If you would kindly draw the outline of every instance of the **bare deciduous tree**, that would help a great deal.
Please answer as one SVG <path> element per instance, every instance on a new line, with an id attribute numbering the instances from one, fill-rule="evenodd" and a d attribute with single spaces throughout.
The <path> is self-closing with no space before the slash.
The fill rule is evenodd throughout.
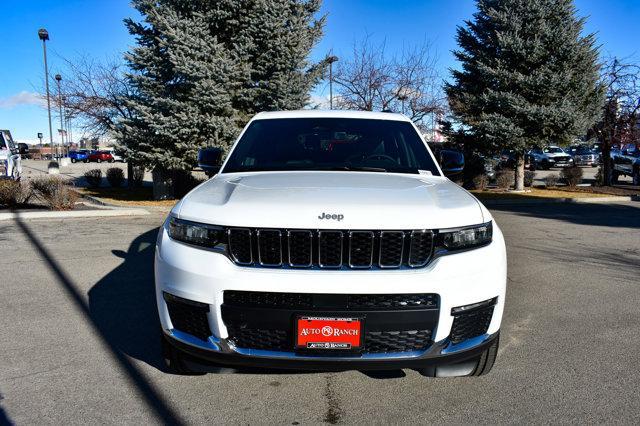
<path id="1" fill-rule="evenodd" d="M 602 142 L 602 154 L 603 164 L 602 176 L 604 185 L 611 185 L 612 171 L 610 153 L 613 145 L 637 140 L 639 131 L 638 126 L 640 122 L 640 64 L 630 62 L 616 58 L 612 58 L 603 65 L 601 79 L 606 91 L 606 100 L 601 121 L 596 126 L 594 130 L 597 136 Z"/>
<path id="2" fill-rule="evenodd" d="M 63 59 L 65 65 L 60 73 L 63 75 L 62 88 L 64 99 L 64 106 L 68 115 L 77 120 L 76 125 L 82 128 L 85 132 L 95 136 L 100 136 L 112 133 L 120 118 L 131 118 L 131 111 L 126 107 L 125 98 L 132 90 L 125 77 L 125 65 L 117 59 L 113 59 L 102 62 L 85 56 L 82 56 L 75 60 Z M 55 96 L 53 100 L 57 108 L 59 99 Z"/>
<path id="3" fill-rule="evenodd" d="M 354 44 L 351 57 L 341 57 L 333 77 L 337 92 L 336 103 L 339 108 L 372 111 L 383 111 L 388 110 L 404 113 L 416 123 L 422 126 L 426 117 L 443 112 L 445 103 L 441 90 L 441 82 L 436 70 L 437 57 L 431 52 L 431 46 L 427 43 L 414 47 L 404 49 L 397 55 L 387 56 L 384 43 L 375 47 L 368 38 Z"/>

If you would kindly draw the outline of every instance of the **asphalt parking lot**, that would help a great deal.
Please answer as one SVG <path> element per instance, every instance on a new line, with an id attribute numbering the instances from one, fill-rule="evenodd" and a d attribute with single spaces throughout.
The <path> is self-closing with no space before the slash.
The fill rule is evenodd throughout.
<path id="1" fill-rule="evenodd" d="M 194 378 L 165 374 L 160 359 L 152 275 L 153 246 L 160 215 L 132 218 L 117 218 L 0 222 L 0 324 L 0 424 L 171 423 L 274 423 L 281 424 L 334 423 L 639 423 L 640 415 L 640 202 L 615 204 L 547 204 L 493 208 L 493 214 L 506 235 L 509 256 L 508 291 L 498 360 L 490 375 L 479 378 L 429 379 L 413 371 L 321 373 L 291 373 L 260 371 L 224 371 Z"/>

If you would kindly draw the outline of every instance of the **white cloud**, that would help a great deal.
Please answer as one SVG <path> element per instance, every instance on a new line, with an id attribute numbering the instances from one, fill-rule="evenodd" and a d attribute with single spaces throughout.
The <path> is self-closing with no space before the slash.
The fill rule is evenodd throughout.
<path id="1" fill-rule="evenodd" d="M 37 105 L 39 106 L 44 105 L 44 101 L 38 93 L 25 91 L 22 91 L 14 95 L 4 98 L 0 98 L 0 109 L 11 109 L 17 106 L 24 105 Z"/>
<path id="2" fill-rule="evenodd" d="M 305 108 L 310 109 L 329 109 L 329 98 L 328 96 L 324 96 L 312 94 L 310 97 L 308 106 Z M 334 96 L 334 102 L 335 100 L 335 94 Z"/>

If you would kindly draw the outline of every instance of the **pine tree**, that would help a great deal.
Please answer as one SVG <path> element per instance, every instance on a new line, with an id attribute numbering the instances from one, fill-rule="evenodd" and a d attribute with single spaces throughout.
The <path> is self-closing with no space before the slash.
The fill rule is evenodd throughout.
<path id="1" fill-rule="evenodd" d="M 154 171 L 154 188 L 161 188 L 157 183 L 174 186 L 187 178 L 195 164 L 198 149 L 205 146 L 215 146 L 227 149 L 249 118 L 260 110 L 299 109 L 304 106 L 311 90 L 319 79 L 323 64 L 309 64 L 307 60 L 311 50 L 322 34 L 323 19 L 314 18 L 320 6 L 319 0 L 218 0 L 134 0 L 133 4 L 143 17 L 142 23 L 129 19 L 124 22 L 130 33 L 136 37 L 137 44 L 125 57 L 131 69 L 129 78 L 133 91 L 125 103 L 135 113 L 133 118 L 121 121 L 118 134 L 129 156 L 133 161 Z"/>
<path id="2" fill-rule="evenodd" d="M 524 152 L 527 148 L 552 142 L 565 143 L 584 133 L 598 119 L 603 98 L 603 89 L 598 83 L 598 52 L 594 34 L 582 35 L 585 19 L 578 17 L 572 0 L 478 0 L 474 20 L 465 22 L 465 27 L 458 27 L 457 42 L 461 48 L 453 53 L 461 63 L 462 70 L 452 70 L 453 82 L 444 85 L 454 119 L 462 125 L 460 133 L 468 143 L 473 143 L 482 150 L 495 152 L 502 149 L 513 149 L 517 151 L 516 190 L 523 190 L 524 164 Z"/>

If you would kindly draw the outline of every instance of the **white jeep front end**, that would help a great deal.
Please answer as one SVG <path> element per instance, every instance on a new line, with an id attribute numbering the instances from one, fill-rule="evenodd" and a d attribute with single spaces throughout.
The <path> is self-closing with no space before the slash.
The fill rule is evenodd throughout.
<path id="1" fill-rule="evenodd" d="M 218 175 L 196 188 L 175 206 L 158 234 L 155 264 L 156 292 L 166 358 L 170 366 L 184 372 L 206 368 L 208 363 L 303 369 L 368 369 L 417 368 L 430 375 L 479 375 L 490 371 L 496 355 L 506 287 L 506 255 L 503 235 L 488 211 L 470 194 L 444 177 L 412 123 L 403 116 L 383 113 L 328 112 L 307 111 L 259 114 L 248 124 Z M 262 135 L 255 143 L 272 145 L 262 153 L 249 141 L 255 129 Z"/>

